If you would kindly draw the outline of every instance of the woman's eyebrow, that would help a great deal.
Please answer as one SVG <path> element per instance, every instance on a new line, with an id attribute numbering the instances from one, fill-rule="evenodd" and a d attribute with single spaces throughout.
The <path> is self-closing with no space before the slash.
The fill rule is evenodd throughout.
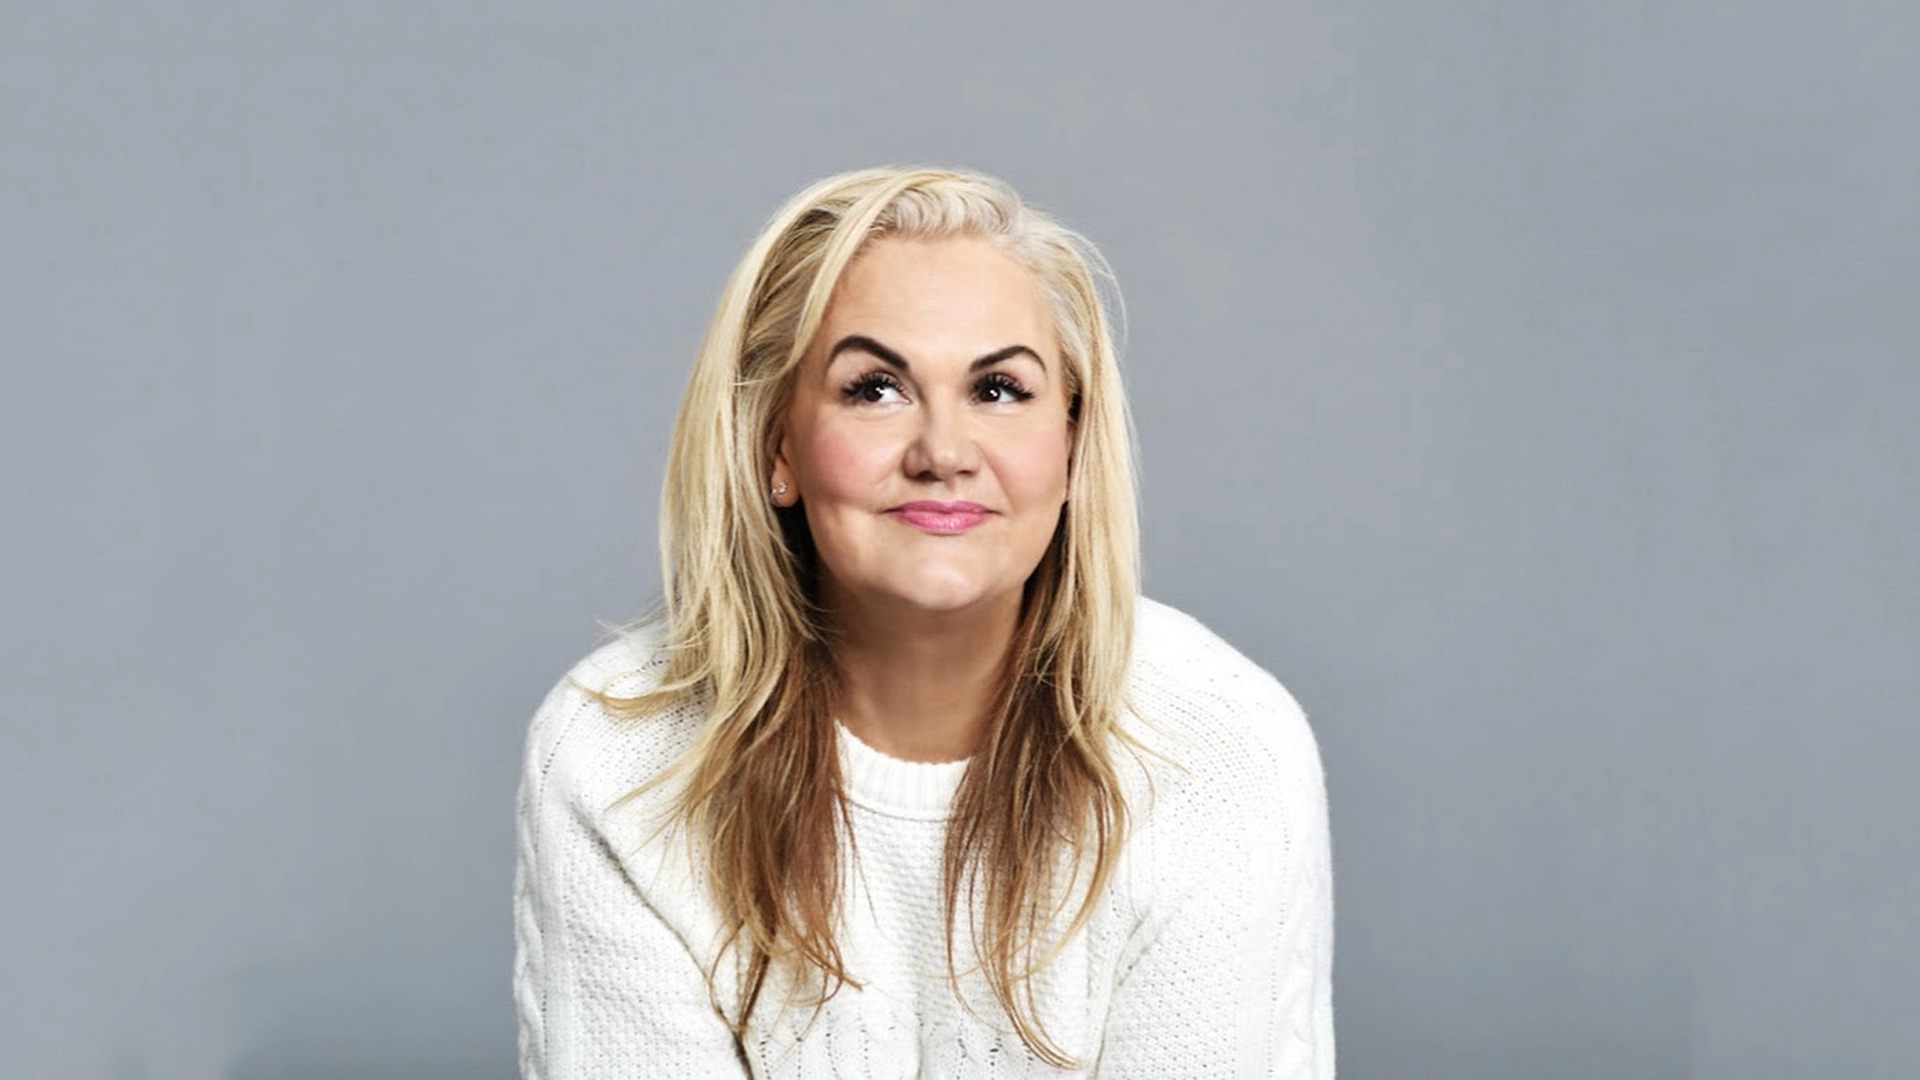
<path id="1" fill-rule="evenodd" d="M 857 350 L 866 352 L 904 373 L 910 371 L 910 364 L 900 353 L 865 335 L 849 335 L 836 343 L 828 353 L 827 362 L 831 363 L 842 351 Z M 1028 355 L 1045 370 L 1046 362 L 1033 348 L 1020 344 L 1012 344 L 977 358 L 969 364 L 969 371 L 978 371 L 1018 355 Z"/>

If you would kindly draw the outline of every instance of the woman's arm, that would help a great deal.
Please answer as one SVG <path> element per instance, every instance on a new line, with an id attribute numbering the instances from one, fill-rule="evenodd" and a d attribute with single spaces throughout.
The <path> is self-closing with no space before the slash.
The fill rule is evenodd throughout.
<path id="1" fill-rule="evenodd" d="M 519 791 L 515 918 L 516 932 L 515 997 L 518 1010 L 521 1073 L 528 1080 L 574 1080 L 605 1077 L 746 1077 L 731 1031 L 712 1007 L 703 970 L 680 936 L 663 920 L 626 873 L 577 788 L 576 765 L 590 768 L 594 755 L 580 745 L 605 750 L 591 732 L 597 707 L 577 689 L 564 683 L 550 695 L 534 721 Z"/>
<path id="2" fill-rule="evenodd" d="M 1329 1080 L 1335 1075 L 1331 990 L 1332 890 L 1324 783 L 1309 735 L 1281 760 L 1259 755 L 1199 777 L 1172 796 L 1139 834 L 1138 924 L 1124 955 L 1096 1074 L 1101 1080 L 1177 1076 Z"/>

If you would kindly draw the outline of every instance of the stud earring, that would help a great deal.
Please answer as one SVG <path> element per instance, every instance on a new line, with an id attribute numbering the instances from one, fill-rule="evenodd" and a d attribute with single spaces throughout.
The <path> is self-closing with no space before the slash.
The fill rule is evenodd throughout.
<path id="1" fill-rule="evenodd" d="M 788 490 L 788 485 L 783 481 L 776 483 L 772 489 L 772 497 L 777 498 L 783 496 Z"/>

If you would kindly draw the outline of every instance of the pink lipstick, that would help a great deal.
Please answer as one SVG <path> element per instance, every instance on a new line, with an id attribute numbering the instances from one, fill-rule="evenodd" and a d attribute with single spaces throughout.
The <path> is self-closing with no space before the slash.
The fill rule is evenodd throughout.
<path id="1" fill-rule="evenodd" d="M 993 512 L 978 504 L 969 502 L 914 501 L 894 508 L 888 512 L 925 532 L 940 535 L 955 535 L 963 533 L 984 522 Z"/>

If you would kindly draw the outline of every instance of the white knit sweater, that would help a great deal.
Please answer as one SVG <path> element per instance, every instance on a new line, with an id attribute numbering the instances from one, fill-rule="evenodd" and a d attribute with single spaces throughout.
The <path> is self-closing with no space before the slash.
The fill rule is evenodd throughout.
<path id="1" fill-rule="evenodd" d="M 1057 1071 L 1029 1054 L 976 973 L 949 981 L 941 877 L 946 812 L 966 763 L 917 764 L 886 757 L 841 731 L 842 772 L 852 801 L 855 844 L 839 942 L 860 988 L 844 987 L 821 1008 L 767 1009 L 744 1040 L 736 1040 L 711 1003 L 705 972 L 713 968 L 719 924 L 698 863 L 685 844 L 652 828 L 665 796 L 606 809 L 686 748 L 700 720 L 691 710 L 638 721 L 614 720 L 574 683 L 630 695 L 652 684 L 664 664 L 653 637 L 634 633 L 594 651 L 551 691 L 532 722 L 519 798 L 515 984 L 523 1075 L 531 1079 L 782 1077 L 810 1078 L 1227 1077 L 1329 1078 L 1335 1075 L 1330 983 L 1332 908 L 1326 797 L 1316 745 L 1298 705 L 1279 683 L 1187 615 L 1142 599 L 1131 679 L 1129 729 L 1176 765 L 1122 755 L 1134 825 L 1115 877 L 1088 924 L 1034 983 L 1039 1015 L 1048 1035 L 1082 1063 L 1079 1071 Z"/>

